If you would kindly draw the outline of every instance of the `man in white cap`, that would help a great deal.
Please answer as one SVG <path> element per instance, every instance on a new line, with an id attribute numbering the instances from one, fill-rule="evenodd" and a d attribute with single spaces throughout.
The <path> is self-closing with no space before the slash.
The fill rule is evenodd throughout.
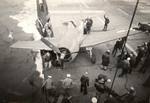
<path id="1" fill-rule="evenodd" d="M 48 96 L 52 94 L 51 93 L 54 88 L 54 84 L 52 80 L 52 76 L 48 76 L 48 77 L 44 82 L 42 86 L 43 87 L 44 87 L 46 91 L 45 92 L 47 98 L 50 97 Z"/>
<path id="2" fill-rule="evenodd" d="M 87 93 L 87 88 L 89 85 L 89 77 L 87 76 L 88 74 L 88 72 L 84 72 L 86 73 L 82 75 L 80 81 L 81 81 L 80 92 L 84 92 L 83 93 L 85 96 L 88 92 Z"/>
<path id="3" fill-rule="evenodd" d="M 126 93 L 122 96 L 120 97 L 122 97 L 123 103 L 133 103 L 136 95 L 136 93 L 135 89 L 132 85 L 130 88 L 126 88 L 128 92 Z"/>
<path id="4" fill-rule="evenodd" d="M 67 76 L 63 81 L 63 85 L 65 92 L 66 95 L 69 96 L 69 92 L 72 87 L 73 83 L 73 80 L 71 78 L 71 74 L 67 74 L 66 76 Z"/>
<path id="5" fill-rule="evenodd" d="M 97 103 L 97 98 L 96 97 L 92 97 L 92 100 L 91 98 L 92 103 Z"/>
<path id="6" fill-rule="evenodd" d="M 63 81 L 63 87 L 66 88 L 71 88 L 72 86 L 73 80 L 71 78 L 71 74 L 67 74 L 67 76 Z"/>
<path id="7" fill-rule="evenodd" d="M 52 76 L 48 76 L 48 79 L 42 84 L 46 86 L 46 89 L 50 89 L 54 87 L 53 86 Z"/>

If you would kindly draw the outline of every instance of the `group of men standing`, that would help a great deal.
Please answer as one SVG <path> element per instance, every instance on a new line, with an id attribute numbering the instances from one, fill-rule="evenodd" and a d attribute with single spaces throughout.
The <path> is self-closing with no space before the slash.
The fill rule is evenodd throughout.
<path id="1" fill-rule="evenodd" d="M 84 22 L 84 34 L 90 34 L 92 25 L 93 25 L 93 21 L 91 17 L 90 19 L 89 17 L 85 19 Z M 102 30 L 105 31 L 107 31 L 108 25 L 110 22 L 109 18 L 105 15 L 104 14 L 104 18 L 105 22 L 104 20 L 104 26 Z"/>
<path id="2" fill-rule="evenodd" d="M 148 68 L 150 65 L 149 66 L 150 56 L 150 41 L 148 42 L 143 43 L 143 45 L 139 46 L 138 47 L 137 52 L 138 50 L 138 54 L 136 58 L 135 67 L 138 67 L 140 63 L 141 65 L 139 71 L 140 72 L 145 73 L 146 72 L 146 68 L 147 70 Z"/>
<path id="3" fill-rule="evenodd" d="M 118 39 L 115 44 L 113 49 L 112 52 L 113 57 L 115 57 L 117 53 L 118 54 L 117 56 L 117 60 L 116 67 L 121 69 L 122 71 L 119 76 L 120 77 L 129 73 L 131 74 L 134 68 L 135 68 L 139 67 L 139 72 L 145 73 L 148 66 L 149 66 L 149 62 L 148 62 L 150 59 L 150 41 L 148 42 L 146 42 L 141 45 L 137 47 L 137 56 L 132 52 L 128 52 L 128 50 L 126 49 L 122 50 L 122 49 L 125 44 L 124 45 L 125 41 L 126 38 L 124 37 L 119 39 Z M 106 70 L 107 70 L 110 63 L 110 50 L 107 50 L 102 56 L 102 64 L 101 69 Z M 119 54 L 118 52 L 119 50 Z M 140 66 L 139 65 L 140 63 Z"/>
<path id="4" fill-rule="evenodd" d="M 48 76 L 48 78 L 43 82 L 42 89 L 45 91 L 43 91 L 46 98 L 46 101 L 49 102 L 47 103 L 52 102 L 53 99 L 49 97 L 55 97 L 58 93 L 58 89 L 59 88 L 61 87 L 59 84 L 59 87 L 57 88 L 53 80 L 52 76 Z M 70 96 L 70 92 L 73 87 L 73 81 L 71 77 L 71 74 L 67 74 L 65 79 L 61 80 L 62 83 L 62 89 L 64 90 L 63 95 L 68 97 Z M 81 84 L 80 82 L 80 92 L 84 94 L 84 95 L 88 94 L 88 93 L 87 89 L 89 85 L 89 81 L 88 72 L 86 72 L 81 76 L 80 80 Z"/>

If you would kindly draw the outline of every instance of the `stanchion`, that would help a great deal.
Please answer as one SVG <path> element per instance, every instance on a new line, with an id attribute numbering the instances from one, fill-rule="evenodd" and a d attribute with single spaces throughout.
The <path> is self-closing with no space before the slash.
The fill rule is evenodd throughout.
<path id="1" fill-rule="evenodd" d="M 126 46 L 127 39 L 129 35 L 132 24 L 135 16 L 136 11 L 138 6 L 139 0 L 137 0 L 134 11 L 132 17 L 128 30 L 126 37 L 125 35 L 125 40 L 122 48 L 121 55 L 122 56 L 124 52 L 125 44 Z M 117 76 L 118 68 L 116 68 L 115 74 L 113 78 L 113 79 L 110 90 L 108 94 L 108 99 L 112 91 L 116 77 Z M 121 59 L 120 57 L 119 59 Z"/>

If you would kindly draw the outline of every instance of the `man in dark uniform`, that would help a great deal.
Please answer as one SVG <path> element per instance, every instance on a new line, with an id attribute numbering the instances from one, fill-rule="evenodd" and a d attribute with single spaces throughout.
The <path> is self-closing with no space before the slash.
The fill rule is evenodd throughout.
<path id="1" fill-rule="evenodd" d="M 135 53 L 131 53 L 129 54 L 130 56 L 130 62 L 129 60 L 130 66 L 129 73 L 131 74 L 133 69 L 135 65 L 136 57 L 134 54 Z"/>
<path id="2" fill-rule="evenodd" d="M 43 56 L 43 61 L 45 70 L 49 69 L 51 65 L 50 63 L 51 59 L 51 56 L 49 52 L 47 51 Z"/>
<path id="3" fill-rule="evenodd" d="M 121 77 L 126 74 L 127 74 L 130 68 L 130 61 L 129 63 L 130 59 L 128 56 L 128 58 L 123 60 L 121 70 L 122 68 L 122 71 L 120 75 L 118 76 Z"/>
<path id="4" fill-rule="evenodd" d="M 100 74 L 99 73 L 98 78 L 95 79 L 94 85 L 97 91 L 101 93 L 104 93 L 107 87 L 106 87 L 105 83 L 107 82 L 111 82 L 111 79 L 108 79 L 108 77 L 106 75 Z"/>
<path id="5" fill-rule="evenodd" d="M 119 48 L 120 50 L 120 41 L 122 40 L 118 39 L 120 40 L 117 40 L 114 46 L 112 53 L 113 56 L 115 56 L 118 50 Z"/>
<path id="6" fill-rule="evenodd" d="M 150 40 L 147 44 L 147 54 L 149 57 L 150 53 Z"/>
<path id="7" fill-rule="evenodd" d="M 83 93 L 85 96 L 88 92 L 87 93 L 87 88 L 89 85 L 89 77 L 87 76 L 88 74 L 88 72 L 85 72 L 85 74 L 81 76 L 81 80 L 80 78 L 81 83 L 80 92 L 84 92 Z"/>
<path id="8" fill-rule="evenodd" d="M 148 87 L 150 87 L 150 74 L 147 79 L 144 81 L 143 86 Z"/>
<path id="9" fill-rule="evenodd" d="M 49 100 L 50 96 L 55 96 L 56 92 L 56 91 L 53 80 L 52 81 L 52 76 L 48 76 L 48 78 L 44 81 L 42 86 L 43 92 L 44 92 L 46 97 L 46 101 L 49 103 L 51 103 L 51 99 L 50 98 Z"/>
<path id="10" fill-rule="evenodd" d="M 149 69 L 150 64 L 149 66 L 150 56 L 144 56 L 142 59 L 142 63 L 140 64 L 142 64 L 139 70 L 137 71 L 140 72 L 144 73 L 148 70 L 146 69 Z"/>
<path id="11" fill-rule="evenodd" d="M 93 20 L 90 18 L 86 18 L 85 21 L 84 34 L 89 34 L 91 32 L 91 28 L 93 24 Z"/>
<path id="12" fill-rule="evenodd" d="M 136 68 L 144 55 L 144 48 L 139 46 L 138 49 L 138 54 L 136 58 L 135 66 Z"/>
<path id="13" fill-rule="evenodd" d="M 121 96 L 122 97 L 122 101 L 124 101 L 121 103 L 133 103 L 135 99 L 136 93 L 135 88 L 133 87 L 128 88 L 130 89 L 126 88 L 128 92 Z"/>
<path id="14" fill-rule="evenodd" d="M 102 55 L 102 69 L 107 70 L 108 68 L 109 62 L 110 64 L 110 50 L 108 50 L 105 52 L 106 53 Z"/>
<path id="15" fill-rule="evenodd" d="M 88 17 L 86 25 L 87 29 L 87 33 L 89 34 L 91 32 L 91 28 L 93 23 L 93 21 L 90 17 L 89 19 Z"/>
<path id="16" fill-rule="evenodd" d="M 104 26 L 103 31 L 107 31 L 107 28 L 110 21 L 109 18 L 104 15 L 105 22 Z"/>

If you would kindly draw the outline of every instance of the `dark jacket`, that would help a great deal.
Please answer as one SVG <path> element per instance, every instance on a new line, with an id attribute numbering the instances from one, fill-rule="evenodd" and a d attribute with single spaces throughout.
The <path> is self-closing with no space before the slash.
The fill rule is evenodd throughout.
<path id="1" fill-rule="evenodd" d="M 105 53 L 102 57 L 102 65 L 104 66 L 108 66 L 110 62 L 110 59 L 109 54 Z"/>
<path id="2" fill-rule="evenodd" d="M 82 76 L 80 80 L 81 81 L 81 85 L 88 86 L 89 86 L 89 78 L 87 76 L 83 75 Z"/>

